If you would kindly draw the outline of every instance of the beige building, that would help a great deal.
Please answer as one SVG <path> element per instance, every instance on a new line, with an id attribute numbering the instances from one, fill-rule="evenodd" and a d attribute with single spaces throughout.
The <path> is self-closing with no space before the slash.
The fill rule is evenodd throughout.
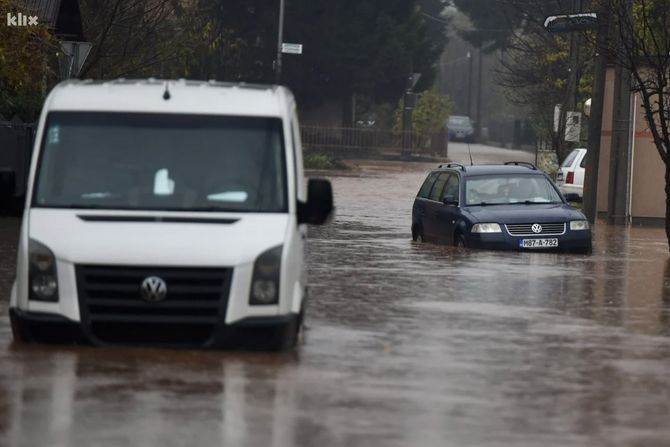
<path id="1" fill-rule="evenodd" d="M 636 93 L 632 98 L 631 116 L 633 133 L 630 137 L 630 152 L 629 162 L 631 175 L 628 182 L 629 200 L 627 213 L 631 218 L 633 223 L 663 223 L 665 218 L 665 166 L 655 146 L 641 106 L 641 98 Z M 614 68 L 609 68 L 607 73 L 604 102 L 599 166 L 597 200 L 597 209 L 599 213 L 608 213 L 608 190 L 610 175 L 610 152 L 612 137 L 613 124 Z"/>

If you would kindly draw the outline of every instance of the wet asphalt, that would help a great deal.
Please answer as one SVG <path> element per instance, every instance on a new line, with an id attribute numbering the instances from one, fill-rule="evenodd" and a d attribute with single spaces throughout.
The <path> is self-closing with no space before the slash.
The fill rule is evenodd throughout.
<path id="1" fill-rule="evenodd" d="M 592 255 L 471 251 L 410 241 L 411 201 L 431 164 L 367 163 L 355 171 L 332 176 L 338 215 L 329 226 L 310 229 L 309 267 L 310 287 L 307 327 L 298 350 L 288 353 L 204 352 L 130 348 L 24 345 L 12 343 L 6 309 L 12 279 L 19 220 L 0 218 L 0 446 L 518 446 L 670 446 L 670 262 L 662 228 L 616 227 L 597 222 Z"/>

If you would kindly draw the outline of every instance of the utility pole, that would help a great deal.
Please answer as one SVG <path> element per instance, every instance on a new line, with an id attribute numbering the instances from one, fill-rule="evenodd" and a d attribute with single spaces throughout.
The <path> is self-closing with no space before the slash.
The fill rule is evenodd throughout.
<path id="1" fill-rule="evenodd" d="M 478 59 L 477 94 L 477 108 L 475 122 L 475 138 L 478 143 L 481 135 L 481 116 L 482 94 L 482 49 L 481 44 L 478 50 Z"/>
<path id="2" fill-rule="evenodd" d="M 408 161 L 411 157 L 412 145 L 412 119 L 413 111 L 416 105 L 416 96 L 413 90 L 422 74 L 419 73 L 412 73 L 407 80 L 407 84 L 403 100 L 402 131 L 401 154 L 401 158 Z"/>
<path id="3" fill-rule="evenodd" d="M 562 111 L 562 114 L 566 114 L 570 111 L 575 111 L 576 106 L 577 88 L 578 79 L 577 75 L 579 60 L 579 54 L 580 42 L 579 33 L 573 30 L 570 34 L 570 70 L 568 74 L 567 99 L 565 106 Z M 573 11 L 581 12 L 581 0 L 573 0 Z"/>
<path id="4" fill-rule="evenodd" d="M 600 155 L 603 109 L 607 64 L 607 44 L 610 32 L 610 10 L 606 1 L 602 0 L 598 2 L 598 21 L 596 41 L 596 51 L 589 123 L 588 148 L 586 156 L 585 176 L 583 194 L 583 207 L 585 215 L 590 223 L 594 223 L 597 216 L 597 195 Z"/>
<path id="5" fill-rule="evenodd" d="M 610 152 L 610 167 L 608 191 L 608 219 L 611 224 L 623 224 L 628 223 L 629 215 L 629 195 L 628 180 L 630 173 L 630 159 L 629 155 L 630 147 L 631 115 L 631 74 L 629 70 L 618 63 L 615 68 L 615 91 L 612 122 L 612 138 Z M 621 12 L 622 22 L 627 23 L 632 23 L 632 0 L 626 0 Z M 617 44 L 623 52 L 629 44 L 623 40 L 630 39 L 624 23 Z"/>
<path id="6" fill-rule="evenodd" d="M 279 15 L 278 33 L 277 52 L 275 70 L 275 83 L 279 84 L 281 80 L 282 60 L 282 50 L 283 36 L 284 20 L 285 0 L 280 0 Z"/>
<path id="7" fill-rule="evenodd" d="M 469 64 L 468 75 L 468 87 L 467 108 L 467 112 L 468 117 L 472 118 L 472 109 L 471 105 L 472 93 L 473 59 L 470 51 L 468 51 L 466 56 L 468 59 Z"/>
<path id="8" fill-rule="evenodd" d="M 608 1 L 604 0 L 594 2 L 597 6 L 597 12 L 567 14 L 547 17 L 543 26 L 550 32 L 559 33 L 597 29 L 597 36 L 594 79 L 590 111 L 589 130 L 589 141 L 586 159 L 585 179 L 583 193 L 585 214 L 590 223 L 594 223 L 597 212 L 597 195 L 600 145 L 605 81 L 607 62 L 607 47 L 610 25 L 610 6 Z M 582 5 L 573 3 L 573 7 Z M 576 83 L 572 84 L 576 89 Z"/>

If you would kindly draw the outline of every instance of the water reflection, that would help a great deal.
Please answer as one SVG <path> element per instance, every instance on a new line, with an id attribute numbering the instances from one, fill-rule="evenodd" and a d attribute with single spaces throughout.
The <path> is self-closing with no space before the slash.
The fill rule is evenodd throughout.
<path id="1" fill-rule="evenodd" d="M 410 208 L 425 169 L 405 167 L 333 179 L 338 211 L 333 225 L 310 229 L 309 263 L 310 288 L 306 340 L 298 354 L 286 355 L 24 346 L 10 345 L 7 321 L 0 322 L 0 445 L 216 445 L 443 446 L 447 445 L 520 446 L 669 445 L 670 437 L 666 419 L 670 411 L 670 337 L 670 262 L 663 229 L 611 227 L 599 221 L 595 228 L 595 252 L 592 256 L 462 250 L 410 241 Z M 6 288 L 12 281 L 17 221 L 0 221 L 0 285 Z M 6 302 L 1 302 L 0 313 L 6 315 Z"/>
<path id="2" fill-rule="evenodd" d="M 76 445 L 240 445 L 242 440 L 251 440 L 254 445 L 295 445 L 296 383 L 287 379 L 297 360 L 295 355 L 263 355 L 169 352 L 137 349 L 124 350 L 79 348 L 61 348 L 49 349 L 15 346 L 3 355 L 4 368 L 0 388 L 0 444 L 10 446 L 35 445 L 69 446 Z"/>

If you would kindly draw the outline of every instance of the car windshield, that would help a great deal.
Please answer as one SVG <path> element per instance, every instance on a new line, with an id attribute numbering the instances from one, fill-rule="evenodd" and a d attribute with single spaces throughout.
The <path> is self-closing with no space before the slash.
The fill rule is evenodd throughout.
<path id="1" fill-rule="evenodd" d="M 515 204 L 533 204 L 562 203 L 562 199 L 554 187 L 544 175 L 492 175 L 488 176 L 479 176 L 466 179 L 465 186 L 465 205 L 492 205 Z"/>
<path id="2" fill-rule="evenodd" d="M 37 184 L 32 206 L 40 207 L 204 211 L 283 212 L 287 211 L 286 172 L 281 121 L 277 118 L 237 117 L 169 114 L 53 112 L 48 118 L 39 164 Z"/>

